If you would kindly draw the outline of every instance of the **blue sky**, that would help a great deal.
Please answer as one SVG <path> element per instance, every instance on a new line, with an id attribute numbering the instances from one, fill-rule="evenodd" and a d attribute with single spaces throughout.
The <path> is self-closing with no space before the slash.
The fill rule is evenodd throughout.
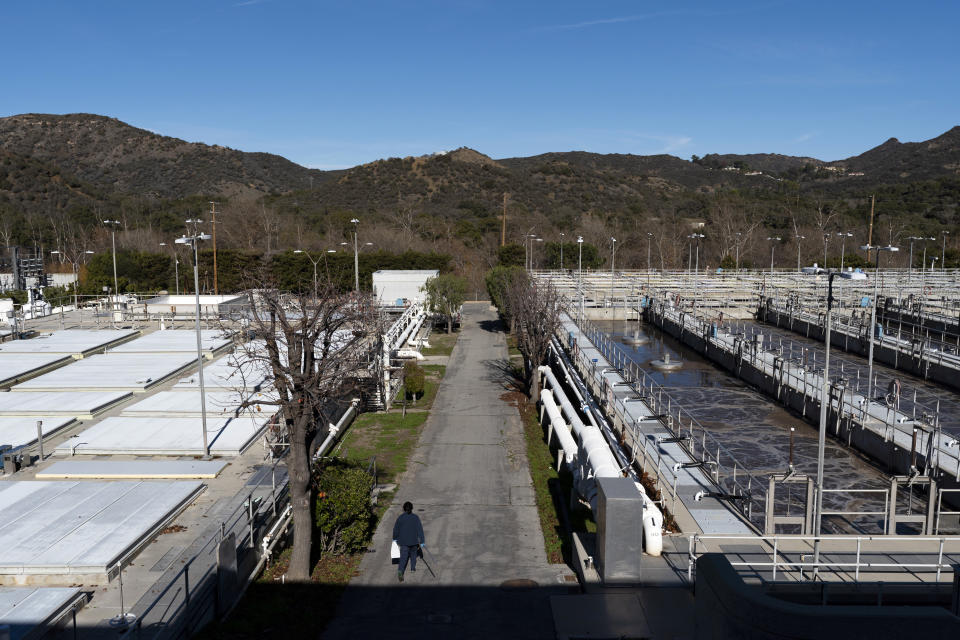
<path id="1" fill-rule="evenodd" d="M 691 154 L 773 152 L 832 160 L 856 155 L 892 137 L 911 142 L 931 138 L 960 123 L 960 2 L 813 1 L 699 2 L 410 0 L 403 2 L 276 0 L 63 0 L 34 0 L 0 5 L 0 54 L 4 61 L 0 91 L 0 114 L 92 112 L 107 115 L 163 134 L 250 151 L 269 151 L 319 169 L 346 167 L 384 157 L 418 155 L 467 145 L 496 158 L 572 150 L 644 154 L 668 153 L 689 159 Z"/>

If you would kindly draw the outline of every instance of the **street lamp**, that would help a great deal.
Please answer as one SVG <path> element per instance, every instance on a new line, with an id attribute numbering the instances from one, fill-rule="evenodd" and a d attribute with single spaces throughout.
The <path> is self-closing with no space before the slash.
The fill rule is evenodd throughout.
<path id="1" fill-rule="evenodd" d="M 611 300 L 612 300 L 614 291 L 615 277 L 615 245 L 616 241 L 617 241 L 615 237 L 611 237 L 611 278 Z"/>
<path id="2" fill-rule="evenodd" d="M 563 258 L 564 238 L 565 234 L 561 232 L 560 234 L 560 270 L 563 271 Z"/>
<path id="3" fill-rule="evenodd" d="M 103 220 L 103 224 L 107 225 L 107 224 L 111 225 L 112 253 L 114 284 L 114 290 L 116 302 L 115 309 L 119 306 L 119 301 L 118 297 L 119 293 L 118 284 L 116 260 L 116 254 L 115 237 L 116 225 L 120 225 L 122 223 L 117 220 Z"/>
<path id="4" fill-rule="evenodd" d="M 176 244 L 189 245 L 193 250 L 193 264 L 195 291 L 195 308 L 196 314 L 195 323 L 197 351 L 198 374 L 201 403 L 203 453 L 204 458 L 209 458 L 209 446 L 207 436 L 207 428 L 202 348 L 200 322 L 200 301 L 198 267 L 198 242 L 212 239 L 210 235 L 197 232 L 195 224 L 193 235 L 189 236 L 185 235 L 175 240 Z M 202 222 L 196 219 L 195 223 Z"/>
<path id="5" fill-rule="evenodd" d="M 648 241 L 647 262 L 648 280 L 649 278 L 649 273 L 651 269 L 651 243 L 653 234 L 649 232 L 647 234 Z"/>
<path id="6" fill-rule="evenodd" d="M 825 270 L 827 266 L 828 255 L 827 253 L 828 249 L 828 245 L 830 237 L 830 233 L 823 233 L 824 243 L 824 258 L 822 266 Z"/>
<path id="7" fill-rule="evenodd" d="M 841 250 L 840 271 L 842 272 L 844 267 L 845 247 L 845 242 L 846 238 L 853 237 L 853 234 L 848 232 L 838 232 L 836 235 L 841 238 L 842 245 L 841 246 Z"/>
<path id="8" fill-rule="evenodd" d="M 802 271 L 801 270 L 801 260 L 800 256 L 801 250 L 801 241 L 806 237 L 801 235 L 797 237 L 797 264 L 798 272 Z M 826 248 L 825 253 L 826 255 Z"/>
<path id="9" fill-rule="evenodd" d="M 699 275 L 699 248 L 701 239 L 705 238 L 704 234 L 694 233 L 692 237 L 696 238 L 695 263 L 695 274 Z"/>
<path id="10" fill-rule="evenodd" d="M 867 252 L 868 260 L 870 250 L 876 250 L 876 263 L 874 278 L 874 291 L 871 308 L 871 317 L 869 329 L 868 366 L 867 395 L 864 412 L 864 419 L 868 414 L 872 400 L 873 384 L 873 367 L 874 339 L 876 331 L 876 315 L 878 303 L 879 270 L 880 256 L 881 251 L 894 252 L 898 252 L 900 248 L 889 245 L 885 247 L 869 245 L 865 245 L 860 247 Z"/>
<path id="11" fill-rule="evenodd" d="M 354 255 L 355 277 L 355 292 L 359 295 L 359 278 L 358 255 L 358 245 L 357 240 L 359 219 L 354 218 L 349 221 L 354 224 Z"/>
<path id="12" fill-rule="evenodd" d="M 768 237 L 767 240 L 771 242 L 771 260 L 770 271 L 772 275 L 774 268 L 774 252 L 776 244 L 774 243 L 781 241 L 781 237 Z"/>
<path id="13" fill-rule="evenodd" d="M 313 279 L 314 299 L 316 302 L 317 294 L 317 265 L 321 259 L 318 257 L 315 261 L 310 254 L 303 250 L 293 250 L 294 254 L 304 254 L 313 265 Z M 324 259 L 326 258 L 326 254 L 324 254 Z"/>
<path id="14" fill-rule="evenodd" d="M 538 237 L 531 239 L 531 254 L 530 258 L 531 262 L 531 270 L 533 270 L 535 266 L 534 257 L 535 257 L 534 250 L 535 246 L 534 242 L 543 242 L 543 238 Z"/>
<path id="15" fill-rule="evenodd" d="M 944 230 L 941 232 L 943 240 L 941 260 L 941 271 L 945 271 L 945 244 L 947 235 L 949 235 L 949 231 Z"/>
<path id="16" fill-rule="evenodd" d="M 582 277 L 582 253 L 583 237 L 579 235 L 577 240 L 578 246 L 578 277 L 580 293 L 580 304 L 581 320 L 584 313 L 584 299 Z"/>
<path id="17" fill-rule="evenodd" d="M 910 242 L 909 249 L 908 273 L 912 274 L 913 266 L 913 245 L 915 240 L 921 240 L 924 238 L 915 236 L 911 236 L 907 238 Z"/>

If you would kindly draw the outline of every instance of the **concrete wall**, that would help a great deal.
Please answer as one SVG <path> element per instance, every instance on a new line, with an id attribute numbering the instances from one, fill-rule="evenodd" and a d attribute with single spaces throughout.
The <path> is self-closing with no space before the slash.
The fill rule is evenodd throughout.
<path id="1" fill-rule="evenodd" d="M 746 585 L 723 555 L 710 553 L 699 557 L 696 567 L 695 600 L 695 640 L 724 640 L 733 638 L 747 640 L 819 640 L 823 638 L 886 640 L 901 640 L 907 638 L 956 638 L 960 632 L 960 619 L 941 606 L 828 606 L 796 604 L 768 596 L 757 586 Z"/>

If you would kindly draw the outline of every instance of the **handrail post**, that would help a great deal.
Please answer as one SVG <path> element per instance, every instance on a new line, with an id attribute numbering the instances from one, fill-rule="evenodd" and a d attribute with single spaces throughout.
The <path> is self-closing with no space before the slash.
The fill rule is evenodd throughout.
<path id="1" fill-rule="evenodd" d="M 773 561 L 772 581 L 775 581 L 777 573 L 777 565 L 778 547 L 779 537 L 774 535 Z"/>
<path id="2" fill-rule="evenodd" d="M 692 581 L 693 577 L 692 574 L 696 559 L 696 554 L 695 550 L 697 539 L 696 534 L 691 534 L 688 539 L 688 569 L 687 573 L 688 581 Z"/>
<path id="3" fill-rule="evenodd" d="M 861 554 L 861 543 L 862 539 L 859 535 L 857 538 L 856 560 L 855 571 L 855 581 L 859 581 L 859 577 L 861 562 L 860 564 Z"/>

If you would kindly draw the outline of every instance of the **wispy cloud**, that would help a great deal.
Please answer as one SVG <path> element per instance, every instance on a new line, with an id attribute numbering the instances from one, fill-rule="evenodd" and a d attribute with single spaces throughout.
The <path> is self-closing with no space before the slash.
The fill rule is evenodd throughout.
<path id="1" fill-rule="evenodd" d="M 237 7 L 242 7 L 254 5 L 259 4 L 266 0 L 244 0 L 244 1 L 237 3 L 232 6 Z"/>
<path id="2" fill-rule="evenodd" d="M 715 10 L 692 10 L 686 9 L 619 16 L 589 20 L 573 23 L 541 26 L 535 27 L 532 31 L 554 31 L 573 30 L 613 24 L 628 23 L 669 16 L 706 17 L 713 17 L 760 12 L 780 5 L 785 2 L 779 1 L 753 6 L 746 6 Z"/>
<path id="3" fill-rule="evenodd" d="M 677 12 L 659 12 L 655 13 L 623 16 L 590 20 L 576 23 L 540 26 L 534 29 L 536 31 L 552 31 L 571 30 L 585 28 L 595 26 L 639 21 L 667 15 L 675 14 Z"/>
<path id="4" fill-rule="evenodd" d="M 809 132 L 801 135 L 795 138 L 792 142 L 799 143 L 806 142 L 813 138 L 818 134 Z"/>

